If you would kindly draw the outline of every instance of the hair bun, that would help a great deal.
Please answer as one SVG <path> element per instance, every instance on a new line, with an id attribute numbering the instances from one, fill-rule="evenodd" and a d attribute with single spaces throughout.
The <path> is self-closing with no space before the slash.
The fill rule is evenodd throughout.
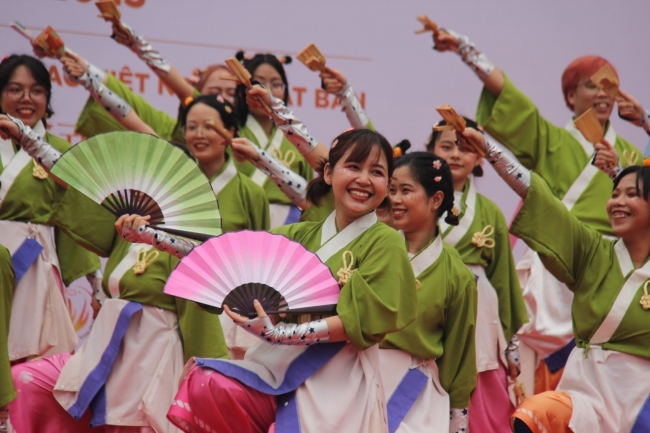
<path id="1" fill-rule="evenodd" d="M 291 56 L 287 55 L 279 57 L 278 58 L 279 62 L 285 65 L 291 64 L 293 60 Z"/>
<path id="2" fill-rule="evenodd" d="M 458 216 L 453 215 L 451 211 L 448 211 L 445 218 L 445 222 L 450 225 L 452 226 L 456 226 L 459 224 L 459 220 Z"/>
<path id="3" fill-rule="evenodd" d="M 242 62 L 245 58 L 245 52 L 242 50 L 240 50 L 236 52 L 235 57 L 238 61 Z"/>

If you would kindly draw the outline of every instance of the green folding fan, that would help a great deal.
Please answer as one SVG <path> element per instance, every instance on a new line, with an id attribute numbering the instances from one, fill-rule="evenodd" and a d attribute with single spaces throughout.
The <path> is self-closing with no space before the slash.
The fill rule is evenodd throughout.
<path id="1" fill-rule="evenodd" d="M 221 219 L 217 201 L 209 181 L 196 164 L 180 149 L 166 141 L 148 134 L 126 131 L 96 135 L 70 148 L 53 166 L 51 173 L 105 208 L 118 217 L 125 214 L 151 215 L 150 226 L 171 233 L 199 240 L 221 235 Z"/>

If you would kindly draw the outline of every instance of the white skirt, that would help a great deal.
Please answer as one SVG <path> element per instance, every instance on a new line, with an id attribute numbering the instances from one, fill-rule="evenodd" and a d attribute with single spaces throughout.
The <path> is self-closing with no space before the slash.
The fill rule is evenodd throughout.
<path id="1" fill-rule="evenodd" d="M 282 428 L 283 422 L 293 425 L 299 424 L 302 433 L 388 433 L 384 390 L 379 372 L 379 347 L 375 345 L 363 351 L 359 351 L 351 344 L 334 343 L 309 346 L 297 346 L 271 345 L 264 341 L 260 341 L 248 350 L 243 361 L 236 361 L 213 359 L 195 359 L 196 365 L 211 368 L 237 380 L 260 391 L 278 396 L 287 395 L 295 391 L 295 413 L 290 410 L 294 404 L 278 402 L 277 427 Z M 195 364 L 188 363 L 186 371 Z"/>
<path id="2" fill-rule="evenodd" d="M 505 356 L 505 352 L 507 345 L 501 324 L 499 313 L 498 297 L 496 291 L 485 274 L 485 269 L 479 265 L 468 265 L 470 270 L 479 277 L 477 281 L 478 299 L 478 306 L 476 324 L 476 346 L 477 368 L 479 373 L 484 371 L 495 370 L 499 368 L 499 363 L 501 363 L 507 368 Z"/>
<path id="3" fill-rule="evenodd" d="M 34 238 L 43 248 L 38 257 L 23 276 L 15 289 L 12 304 L 12 311 L 9 330 L 9 354 L 12 361 L 28 357 L 47 356 L 63 353 L 72 353 L 77 343 L 77 337 L 62 292 L 63 285 L 58 274 L 60 270 L 51 226 L 13 221 L 0 221 L 0 242 L 13 254 L 27 238 Z"/>
<path id="4" fill-rule="evenodd" d="M 133 314 L 119 346 L 119 352 L 105 383 L 106 405 L 102 417 L 107 425 L 124 426 L 150 426 L 158 433 L 173 433 L 180 432 L 165 418 L 176 394 L 183 369 L 183 349 L 178 330 L 177 317 L 175 312 L 143 304 L 142 310 Z M 76 403 L 80 396 L 79 391 L 100 362 L 113 336 L 120 314 L 129 302 L 118 299 L 106 299 L 96 319 L 88 339 L 64 367 L 54 389 L 55 397 L 66 411 Z"/>
<path id="5" fill-rule="evenodd" d="M 541 359 L 565 347 L 574 338 L 571 316 L 571 307 L 573 300 L 573 294 L 564 284 L 559 281 L 546 269 L 535 251 L 529 248 L 517 264 L 517 271 L 525 300 L 527 311 L 530 321 L 521 328 L 519 335 L 521 341 L 528 345 L 538 354 Z"/>
<path id="6" fill-rule="evenodd" d="M 573 411 L 569 426 L 575 433 L 598 433 L 631 432 L 640 411 L 650 394 L 650 381 L 647 376 L 650 371 L 650 359 L 635 356 L 615 351 L 604 350 L 598 346 L 591 346 L 587 355 L 583 348 L 574 348 L 568 360 L 557 390 L 566 392 L 572 397 Z"/>
<path id="7" fill-rule="evenodd" d="M 425 386 L 397 429 L 396 433 L 449 433 L 449 422 L 450 404 L 449 397 L 440 384 L 437 363 L 433 360 L 423 361 L 413 357 L 404 351 L 393 349 L 380 349 L 379 353 L 381 378 L 387 399 L 391 397 L 404 377 L 411 369 L 416 368 L 429 378 Z"/>

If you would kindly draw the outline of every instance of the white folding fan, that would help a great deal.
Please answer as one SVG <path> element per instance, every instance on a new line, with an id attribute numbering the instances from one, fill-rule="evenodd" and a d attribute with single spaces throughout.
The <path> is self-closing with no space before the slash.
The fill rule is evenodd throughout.
<path id="1" fill-rule="evenodd" d="M 334 313 L 340 290 L 338 283 L 327 266 L 313 253 L 307 250 L 300 244 L 281 235 L 244 230 L 225 234 L 207 241 L 192 250 L 178 265 L 168 278 L 164 293 L 222 309 L 225 304 L 233 311 L 248 317 L 256 317 L 253 301 L 257 299 L 269 314 L 285 313 L 289 314 Z"/>
<path id="2" fill-rule="evenodd" d="M 53 166 L 51 173 L 119 217 L 124 214 L 150 215 L 151 226 L 171 233 L 199 240 L 204 240 L 221 234 L 221 219 L 216 197 L 208 180 L 196 164 L 180 149 L 166 141 L 148 134 L 126 131 L 120 131 L 94 136 L 70 148 Z"/>

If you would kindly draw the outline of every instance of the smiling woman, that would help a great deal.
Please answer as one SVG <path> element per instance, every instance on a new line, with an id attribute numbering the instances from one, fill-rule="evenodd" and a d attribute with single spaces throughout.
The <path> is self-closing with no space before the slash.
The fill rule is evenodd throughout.
<path id="1" fill-rule="evenodd" d="M 630 166 L 614 180 L 614 190 L 606 206 L 612 231 L 621 238 L 617 241 L 606 240 L 597 232 L 581 222 L 554 196 L 542 178 L 521 167 L 496 144 L 485 141 L 480 134 L 468 130 L 463 135 L 482 149 L 497 172 L 523 199 L 523 204 L 511 227 L 511 232 L 523 240 L 543 258 L 545 267 L 574 294 L 571 319 L 576 338 L 576 345 L 569 356 L 556 392 L 547 392 L 527 398 L 518 408 L 512 418 L 516 432 L 542 431 L 603 433 L 617 431 L 642 431 L 647 427 L 649 382 L 639 382 L 638 377 L 650 369 L 650 348 L 647 343 L 650 336 L 650 297 L 647 292 L 650 281 L 650 206 L 647 200 L 650 193 L 650 167 Z"/>
<path id="2" fill-rule="evenodd" d="M 515 86 L 506 73 L 492 63 L 467 36 L 446 29 L 433 36 L 437 51 L 451 51 L 459 54 L 460 58 L 475 72 L 484 85 L 477 107 L 476 121 L 492 136 L 510 150 L 523 165 L 543 178 L 555 196 L 563 202 L 578 219 L 605 236 L 613 235 L 605 210 L 610 182 L 607 176 L 591 165 L 594 146 L 575 128 L 572 117 L 564 126 L 554 125 L 543 117 L 534 103 Z M 529 248 L 518 264 L 520 280 L 531 321 L 523 328 L 520 337 L 522 344 L 522 380 L 526 388 L 538 392 L 555 387 L 563 365 L 562 349 L 569 350 L 574 336 L 570 318 L 571 293 L 545 269 L 539 257 Z M 596 56 L 583 56 L 570 63 L 562 73 L 561 86 L 566 104 L 576 118 L 591 108 L 595 111 L 605 130 L 605 140 L 611 144 L 618 155 L 628 154 L 625 164 L 640 163 L 640 151 L 631 143 L 617 135 L 609 121 L 615 101 L 591 82 L 589 78 L 605 64 L 615 69 L 606 59 Z M 553 365 L 552 370 L 546 366 L 548 361 Z M 539 386 L 535 388 L 536 379 Z"/>
<path id="3" fill-rule="evenodd" d="M 392 148 L 383 136 L 371 130 L 357 130 L 341 133 L 330 151 L 323 175 L 310 183 L 308 196 L 317 201 L 332 190 L 337 207 L 325 221 L 291 224 L 272 230 L 302 244 L 315 253 L 339 278 L 341 290 L 335 315 L 327 317 L 299 317 L 299 325 L 276 322 L 271 331 L 261 329 L 268 326 L 266 313 L 257 306 L 258 318 L 252 320 L 225 310 L 237 324 L 261 340 L 247 352 L 246 361 L 229 361 L 210 359 L 195 359 L 196 365 L 182 383 L 168 416 L 179 428 L 189 432 L 204 430 L 226 432 L 267 431 L 275 421 L 278 431 L 288 431 L 289 427 L 299 425 L 306 431 L 334 432 L 347 431 L 371 432 L 386 431 L 385 405 L 377 357 L 378 343 L 388 334 L 404 329 L 415 319 L 416 303 L 415 281 L 401 237 L 396 231 L 377 220 L 374 210 L 386 197 L 389 177 L 393 170 Z M 270 334 L 282 336 L 271 343 L 266 341 Z M 296 333 L 305 333 L 301 338 L 286 338 Z"/>
<path id="4" fill-rule="evenodd" d="M 15 363 L 30 357 L 74 351 L 77 339 L 63 296 L 63 283 L 67 284 L 100 268 L 97 257 L 78 247 L 64 234 L 50 227 L 55 198 L 63 191 L 27 153 L 20 151 L 18 124 L 22 124 L 50 142 L 53 148 L 62 153 L 71 146 L 65 141 L 46 132 L 45 120 L 53 114 L 50 104 L 51 84 L 48 71 L 40 61 L 30 56 L 11 55 L 0 63 L 0 134 L 6 139 L 0 139 L 0 241 L 9 251 L 15 261 L 22 261 L 28 265 L 26 272 L 19 277 L 11 301 L 2 303 L 2 318 L 11 318 L 8 341 L 9 360 Z M 11 382 L 0 386 L 0 402 L 6 403 L 13 390 Z M 6 376 L 9 366 L 3 363 L 1 376 Z"/>

